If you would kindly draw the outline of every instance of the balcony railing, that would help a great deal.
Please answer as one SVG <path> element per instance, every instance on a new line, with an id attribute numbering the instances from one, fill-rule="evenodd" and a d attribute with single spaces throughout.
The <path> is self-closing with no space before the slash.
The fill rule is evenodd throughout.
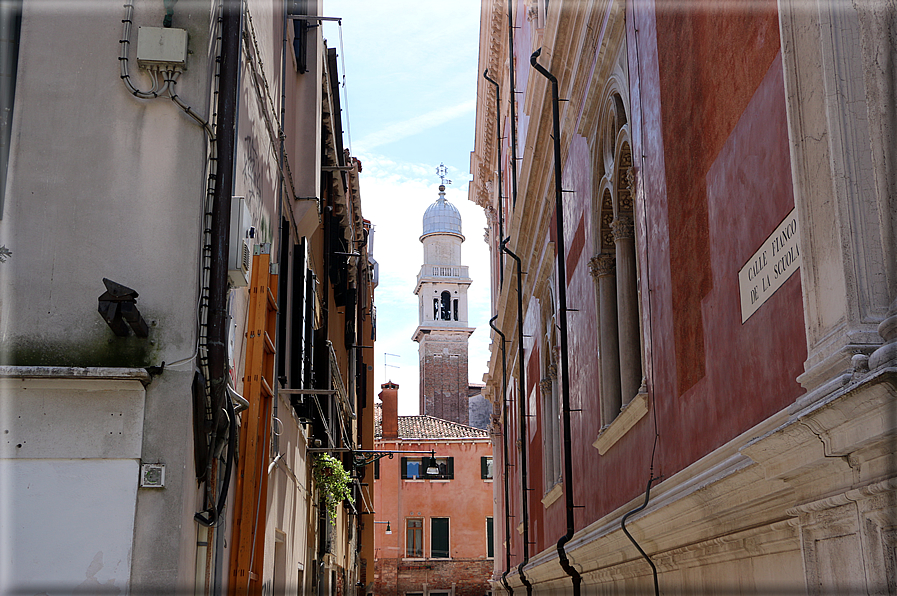
<path id="1" fill-rule="evenodd" d="M 461 279 L 469 277 L 469 266 L 448 266 L 424 265 L 417 277 L 418 284 L 425 278 Z"/>

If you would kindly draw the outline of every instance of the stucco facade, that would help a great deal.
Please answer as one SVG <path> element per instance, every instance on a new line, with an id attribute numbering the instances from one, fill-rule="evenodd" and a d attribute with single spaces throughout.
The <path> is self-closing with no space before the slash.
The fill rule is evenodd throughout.
<path id="1" fill-rule="evenodd" d="M 490 224 L 494 325 L 492 357 L 484 391 L 502 410 L 496 436 L 496 478 L 507 477 L 497 497 L 496 527 L 508 550 L 496 554 L 494 589 L 568 593 L 651 590 L 744 593 L 860 593 L 885 591 L 894 562 L 890 536 L 895 526 L 894 371 L 895 258 L 892 125 L 880 115 L 895 108 L 875 56 L 893 55 L 894 3 L 752 3 L 750 9 L 705 2 L 483 2 L 476 137 L 470 198 L 485 208 Z"/>
<path id="2" fill-rule="evenodd" d="M 0 446 L 0 592 L 180 594 L 301 593 L 348 594 L 364 576 L 364 557 L 372 563 L 373 531 L 361 528 L 362 500 L 341 505 L 332 521 L 322 514 L 321 492 L 310 469 L 320 447 L 334 451 L 354 473 L 352 451 L 373 447 L 373 375 L 356 346 L 373 342 L 373 260 L 366 247 L 370 223 L 362 217 L 358 162 L 343 149 L 335 52 L 327 48 L 319 28 L 305 28 L 306 16 L 321 14 L 321 2 L 303 3 L 305 14 L 292 3 L 207 1 L 46 4 L 27 1 L 4 3 L 21 17 L 14 36 L 4 20 L 4 43 L 17 47 L 14 94 L 4 81 L 4 131 L 11 130 L 0 210 L 0 421 L 5 439 Z M 331 254 L 351 246 L 361 254 L 350 262 Z"/>

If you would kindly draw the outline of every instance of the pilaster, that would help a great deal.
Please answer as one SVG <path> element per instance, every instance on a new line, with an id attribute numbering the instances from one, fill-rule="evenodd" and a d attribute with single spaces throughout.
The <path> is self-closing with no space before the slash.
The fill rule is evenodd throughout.
<path id="1" fill-rule="evenodd" d="M 864 73 L 872 56 L 860 45 L 861 29 L 856 7 L 849 3 L 825 1 L 780 0 L 780 28 L 796 210 L 800 219 L 802 264 L 801 269 L 808 353 L 804 374 L 797 379 L 809 391 L 802 403 L 823 398 L 846 382 L 854 354 L 869 355 L 883 343 L 877 329 L 894 297 L 894 280 L 888 278 L 888 261 L 893 261 L 893 197 L 882 196 L 882 184 L 876 189 L 876 162 L 874 150 L 882 133 L 870 127 L 869 112 L 864 108 L 870 75 L 864 85 Z"/>

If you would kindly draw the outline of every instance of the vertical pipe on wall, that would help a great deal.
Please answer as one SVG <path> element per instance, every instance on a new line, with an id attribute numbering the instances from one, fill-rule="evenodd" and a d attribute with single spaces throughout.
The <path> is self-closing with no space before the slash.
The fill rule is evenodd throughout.
<path id="1" fill-rule="evenodd" d="M 526 408 L 524 394 L 526 390 L 523 333 L 522 282 L 521 259 L 506 246 L 510 237 L 501 241 L 501 249 L 516 261 L 517 283 L 518 354 L 517 354 L 519 374 L 518 395 L 518 414 L 519 418 L 521 483 L 522 487 L 521 495 L 522 507 L 521 511 L 523 532 L 523 559 L 517 568 L 522 582 L 526 588 L 528 596 L 532 595 L 532 585 L 525 576 L 523 569 L 529 561 L 529 533 L 527 461 L 527 439 Z"/>
<path id="2" fill-rule="evenodd" d="M 572 438 L 570 418 L 569 369 L 567 326 L 565 251 L 563 209 L 561 178 L 560 126 L 559 119 L 559 95 L 557 78 L 536 62 L 541 53 L 541 47 L 531 55 L 531 65 L 551 82 L 554 144 L 554 175 L 556 202 L 557 263 L 560 319 L 560 336 L 564 456 L 564 489 L 566 509 L 566 534 L 557 541 L 557 551 L 561 567 L 572 579 L 574 596 L 580 596 L 581 577 L 577 570 L 571 565 L 565 551 L 564 546 L 573 536 L 575 529 L 572 477 Z"/>
<path id="3" fill-rule="evenodd" d="M 208 341 L 210 382 L 213 411 L 213 431 L 217 439 L 223 436 L 227 422 L 222 415 L 224 400 L 229 399 L 226 389 L 227 378 L 227 313 L 229 232 L 231 204 L 234 177 L 237 88 L 238 82 L 237 71 L 240 58 L 241 23 L 242 9 L 241 0 L 223 0 L 222 23 L 221 75 L 217 109 L 219 120 L 217 134 L 218 153 L 217 182 L 214 195 L 211 221 L 212 235 L 212 249 L 210 267 Z"/>
<path id="4" fill-rule="evenodd" d="M 502 582 L 509 594 L 513 596 L 513 590 L 507 582 L 507 575 L 511 570 L 510 553 L 510 526 L 508 460 L 507 430 L 508 426 L 507 403 L 507 380 L 505 335 L 493 324 L 499 315 L 494 315 L 489 322 L 489 326 L 501 337 L 502 369 L 502 432 L 503 454 L 503 472 L 505 523 L 505 570 L 501 577 Z"/>

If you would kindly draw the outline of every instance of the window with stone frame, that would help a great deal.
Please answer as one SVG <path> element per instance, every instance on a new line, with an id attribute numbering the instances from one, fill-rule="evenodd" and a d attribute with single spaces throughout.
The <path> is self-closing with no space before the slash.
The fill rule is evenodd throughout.
<path id="1" fill-rule="evenodd" d="M 430 459 L 429 457 L 417 458 L 401 457 L 401 478 L 407 480 L 423 479 L 438 480 L 450 480 L 454 478 L 453 461 L 453 457 L 435 457 L 437 471 L 436 475 L 427 473 L 427 469 Z"/>
<path id="2" fill-rule="evenodd" d="M 481 479 L 493 479 L 493 458 L 490 456 L 483 456 L 480 458 L 481 462 Z"/>
<path id="3" fill-rule="evenodd" d="M 408 518 L 406 521 L 406 558 L 423 558 L 423 518 Z"/>
<path id="4" fill-rule="evenodd" d="M 602 429 L 606 428 L 635 397 L 643 391 L 642 341 L 639 304 L 639 279 L 637 261 L 637 235 L 634 213 L 634 176 L 628 124 L 623 100 L 619 94 L 613 94 L 608 100 L 599 131 L 599 158 L 600 190 L 596 207 L 597 253 L 590 261 L 590 268 L 597 286 L 601 416 Z"/>
<path id="5" fill-rule="evenodd" d="M 431 540 L 430 558 L 450 558 L 449 539 L 449 518 L 445 517 L 432 517 L 431 522 L 430 542 Z"/>
<path id="6" fill-rule="evenodd" d="M 543 327 L 544 333 L 541 347 L 542 361 L 542 377 L 540 381 L 542 436 L 543 480 L 544 492 L 548 492 L 562 481 L 562 446 L 560 420 L 560 389 L 558 376 L 556 338 L 556 325 L 553 294 L 549 291 L 547 297 L 540 302 L 547 307 L 543 309 Z"/>

